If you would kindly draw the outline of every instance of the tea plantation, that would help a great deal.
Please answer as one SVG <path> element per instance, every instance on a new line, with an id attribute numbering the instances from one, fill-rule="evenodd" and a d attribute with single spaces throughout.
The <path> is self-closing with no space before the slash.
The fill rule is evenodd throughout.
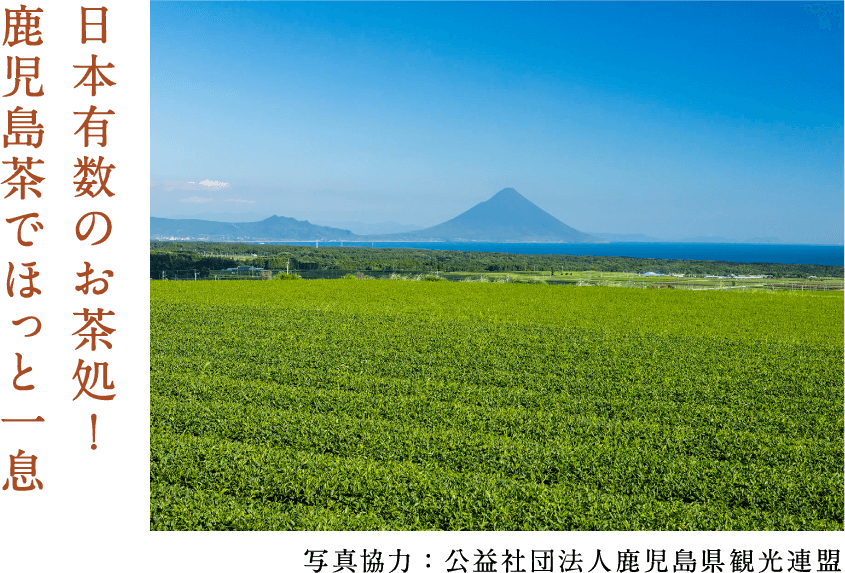
<path id="1" fill-rule="evenodd" d="M 330 280 L 322 281 L 151 282 L 151 530 L 332 530 L 590 530 L 843 529 L 843 297 L 841 293 L 737 292 L 645 290 L 513 284 Z"/>

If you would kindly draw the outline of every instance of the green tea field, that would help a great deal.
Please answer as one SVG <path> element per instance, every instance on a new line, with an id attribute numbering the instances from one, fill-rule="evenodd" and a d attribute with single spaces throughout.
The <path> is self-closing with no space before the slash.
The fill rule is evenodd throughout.
<path id="1" fill-rule="evenodd" d="M 843 293 L 700 291 L 412 281 L 151 281 L 151 530 L 843 530 Z"/>

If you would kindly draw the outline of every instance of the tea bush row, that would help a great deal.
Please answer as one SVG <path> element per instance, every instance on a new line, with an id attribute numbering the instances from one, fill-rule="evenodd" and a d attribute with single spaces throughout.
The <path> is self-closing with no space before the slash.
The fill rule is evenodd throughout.
<path id="1" fill-rule="evenodd" d="M 787 324 L 797 315 L 822 328 L 812 340 L 795 340 L 795 332 L 749 338 L 724 325 L 725 336 L 632 328 L 627 320 L 599 324 L 563 324 L 552 316 L 534 326 L 519 315 L 535 316 L 544 299 L 526 303 L 519 285 L 454 285 L 415 283 L 417 306 L 397 308 L 396 301 L 413 304 L 413 292 L 403 291 L 374 312 L 369 298 L 386 292 L 376 281 L 332 283 L 335 304 L 313 309 L 328 281 L 284 283 L 287 298 L 271 297 L 261 283 L 241 283 L 237 298 L 229 284 L 216 292 L 199 283 L 192 289 L 176 284 L 155 286 L 151 311 L 151 528 L 165 529 L 842 529 L 842 347 L 835 344 L 836 300 L 781 296 L 771 324 Z M 771 299 L 737 294 L 721 299 L 733 315 L 754 315 Z M 423 313 L 436 302 L 445 310 L 458 305 L 447 294 L 473 308 L 492 308 L 484 320 L 472 312 Z M 643 297 L 630 313 L 649 318 L 672 300 Z M 578 302 L 584 308 L 604 302 L 599 289 L 582 289 Z M 832 307 L 833 318 L 816 314 Z M 454 297 L 454 287 L 470 289 Z"/>

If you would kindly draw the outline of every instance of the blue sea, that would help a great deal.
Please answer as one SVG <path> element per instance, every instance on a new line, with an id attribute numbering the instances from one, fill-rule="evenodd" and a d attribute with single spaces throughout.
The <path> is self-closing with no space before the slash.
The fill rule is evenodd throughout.
<path id="1" fill-rule="evenodd" d="M 343 242 L 343 248 L 358 248 L 363 247 L 471 251 L 523 254 L 560 254 L 584 256 L 616 256 L 638 258 L 704 260 L 754 263 L 813 264 L 842 266 L 845 262 L 845 250 L 844 246 L 719 243 L 634 243 L 630 242 L 589 244 L 531 243 L 459 243 L 437 242 L 414 243 L 404 242 L 382 242 L 378 243 L 360 242 Z M 315 242 L 298 242 L 272 243 L 267 244 L 315 245 Z M 336 248 L 341 243 L 332 241 L 320 244 Z"/>

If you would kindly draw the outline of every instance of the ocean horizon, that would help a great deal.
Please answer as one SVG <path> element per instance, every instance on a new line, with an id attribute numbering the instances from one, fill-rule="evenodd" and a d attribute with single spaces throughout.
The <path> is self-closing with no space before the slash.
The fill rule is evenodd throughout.
<path id="1" fill-rule="evenodd" d="M 611 256 L 647 259 L 686 260 L 702 260 L 753 263 L 806 264 L 840 266 L 845 265 L 845 248 L 841 245 L 798 245 L 776 244 L 712 243 L 634 243 L 630 242 L 581 244 L 563 243 L 489 243 L 457 242 L 378 242 L 344 241 L 318 242 L 327 247 L 360 248 L 397 248 L 521 254 L 559 254 L 579 256 Z M 266 241 L 259 244 L 278 245 L 317 245 L 315 241 Z"/>

